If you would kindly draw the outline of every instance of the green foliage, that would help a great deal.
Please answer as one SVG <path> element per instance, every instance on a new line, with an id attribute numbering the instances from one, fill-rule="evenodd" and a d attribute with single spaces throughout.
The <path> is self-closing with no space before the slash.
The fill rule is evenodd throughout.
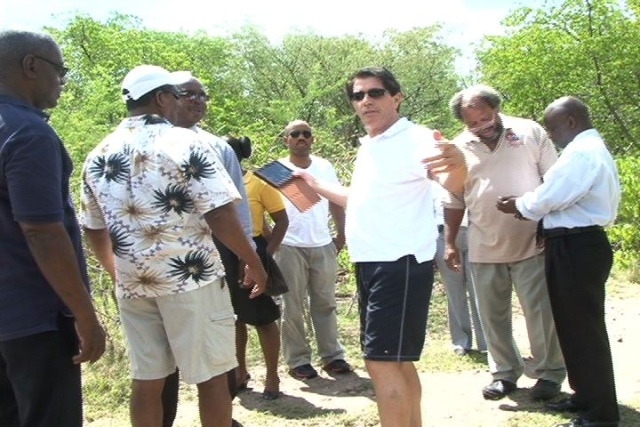
<path id="1" fill-rule="evenodd" d="M 615 250 L 616 263 L 618 268 L 629 272 L 632 278 L 637 278 L 640 273 L 637 262 L 640 258 L 640 232 L 637 226 L 637 220 L 640 216 L 640 179 L 638 175 L 640 168 L 640 156 L 628 156 L 618 159 L 617 164 L 622 190 L 622 199 L 619 208 L 616 224 L 609 228 L 608 233 Z"/>
<path id="2" fill-rule="evenodd" d="M 539 120 L 546 105 L 560 96 L 569 95 L 578 96 L 590 105 L 595 125 L 608 140 L 615 154 L 637 153 L 639 149 L 640 117 L 638 113 L 640 80 L 640 30 L 636 9 L 616 0 L 567 0 L 558 5 L 549 1 L 541 9 L 519 8 L 503 21 L 506 35 L 487 37 L 478 52 L 480 74 L 483 81 L 499 89 L 505 97 L 507 112 Z"/>
<path id="3" fill-rule="evenodd" d="M 280 134 L 289 120 L 305 119 L 314 127 L 315 141 L 314 152 L 333 161 L 343 182 L 349 181 L 359 136 L 365 133 L 343 91 L 348 76 L 362 66 L 382 65 L 393 71 L 403 86 L 404 101 L 401 112 L 414 121 L 443 131 L 445 135 L 454 136 L 461 128 L 448 111 L 448 100 L 459 89 L 460 81 L 453 64 L 459 52 L 444 41 L 440 25 L 403 31 L 385 31 L 377 41 L 360 36 L 325 37 L 312 33 L 291 33 L 275 44 L 249 25 L 227 37 L 215 37 L 202 32 L 163 32 L 145 28 L 136 17 L 115 14 L 104 23 L 80 14 L 71 18 L 63 29 L 48 29 L 62 46 L 66 64 L 72 69 L 58 108 L 53 111 L 51 122 L 64 139 L 76 166 L 72 190 L 77 194 L 79 169 L 89 151 L 127 115 L 120 95 L 122 79 L 131 68 L 142 63 L 156 64 L 171 70 L 189 70 L 207 85 L 211 100 L 202 126 L 217 135 L 248 135 L 254 143 L 254 154 L 248 163 L 251 168 L 287 154 Z M 575 94 L 590 104 L 595 124 L 610 143 L 617 156 L 624 193 L 617 224 L 610 229 L 618 265 L 631 270 L 637 264 L 640 235 L 634 221 L 639 217 L 640 189 L 635 173 L 640 165 L 637 140 L 640 129 L 640 31 L 637 20 L 640 2 L 607 0 L 565 0 L 560 6 L 549 4 L 539 9 L 519 8 L 503 21 L 506 35 L 487 37 L 478 52 L 479 74 L 483 81 L 499 89 L 505 97 L 505 112 L 538 120 L 545 106 L 560 95 Z M 96 303 L 109 332 L 108 352 L 100 362 L 85 368 L 86 391 L 90 419 L 111 411 L 123 413 L 129 391 L 126 355 L 112 286 L 92 257 L 90 261 Z M 357 311 L 352 305 L 355 288 L 346 250 L 340 256 L 341 326 L 350 357 L 357 358 Z M 439 340 L 445 332 L 446 312 L 441 292 L 436 292 L 430 318 L 431 340 Z M 455 363 L 441 364 L 449 351 L 444 341 L 420 368 L 453 370 L 469 368 Z M 250 364 L 260 361 L 256 337 L 251 340 Z"/>
<path id="4" fill-rule="evenodd" d="M 623 189 L 623 198 L 617 222 L 609 231 L 616 250 L 617 267 L 625 269 L 634 268 L 639 259 L 640 235 L 636 224 L 639 204 L 637 172 L 640 134 L 640 32 L 638 1 L 594 0 L 566 0 L 558 4 L 550 1 L 539 9 L 519 8 L 503 21 L 506 35 L 487 37 L 477 53 L 480 62 L 479 71 L 483 81 L 499 89 L 505 99 L 504 110 L 512 114 L 539 120 L 546 106 L 560 96 L 573 95 L 583 99 L 590 107 L 594 125 L 605 138 L 618 161 Z"/>
<path id="5" fill-rule="evenodd" d="M 447 100 L 456 89 L 457 78 L 453 65 L 457 52 L 442 41 L 437 26 L 402 32 L 388 31 L 377 44 L 358 36 L 324 37 L 312 33 L 287 35 L 280 43 L 274 44 L 250 25 L 227 37 L 212 37 L 204 33 L 162 32 L 144 28 L 135 17 L 117 14 L 103 23 L 83 15 L 74 16 L 62 30 L 49 29 L 62 46 L 66 63 L 72 69 L 60 105 L 53 113 L 52 122 L 68 145 L 76 165 L 80 165 L 90 150 L 119 123 L 126 113 L 120 94 L 121 82 L 128 70 L 142 63 L 156 64 L 171 70 L 189 70 L 208 87 L 211 98 L 207 115 L 201 125 L 217 135 L 248 135 L 254 142 L 255 154 L 250 163 L 259 164 L 286 154 L 279 133 L 293 119 L 305 119 L 313 126 L 316 135 L 315 152 L 334 161 L 343 180 L 349 178 L 358 136 L 364 132 L 344 93 L 344 85 L 349 75 L 362 66 L 383 65 L 394 71 L 403 85 L 406 98 L 403 108 L 404 113 L 415 121 L 442 129 L 446 134 L 456 127 L 446 108 Z"/>

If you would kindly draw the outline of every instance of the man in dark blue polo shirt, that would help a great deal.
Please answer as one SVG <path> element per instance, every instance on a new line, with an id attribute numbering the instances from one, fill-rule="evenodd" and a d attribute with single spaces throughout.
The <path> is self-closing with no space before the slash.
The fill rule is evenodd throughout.
<path id="1" fill-rule="evenodd" d="M 105 336 L 94 310 L 88 291 L 88 280 L 79 229 L 69 193 L 69 180 L 72 170 L 72 162 L 59 137 L 47 123 L 47 117 L 42 110 L 55 107 L 68 70 L 64 67 L 60 49 L 49 35 L 25 31 L 0 31 L 0 426 L 58 426 L 73 427 L 82 425 L 82 403 L 80 373 L 80 363 L 97 360 L 104 352 Z"/>

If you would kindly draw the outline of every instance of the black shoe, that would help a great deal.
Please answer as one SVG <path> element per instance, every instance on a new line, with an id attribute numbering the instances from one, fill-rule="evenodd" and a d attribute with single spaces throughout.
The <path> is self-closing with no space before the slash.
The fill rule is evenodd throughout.
<path id="1" fill-rule="evenodd" d="M 517 389 L 517 385 L 515 383 L 505 380 L 495 380 L 490 384 L 482 389 L 482 393 L 484 398 L 488 400 L 498 400 L 504 397 Z"/>
<path id="2" fill-rule="evenodd" d="M 580 405 L 576 403 L 570 398 L 566 398 L 556 402 L 550 402 L 546 403 L 545 408 L 553 411 L 560 412 L 577 412 L 586 409 Z"/>
<path id="3" fill-rule="evenodd" d="M 325 365 L 323 368 L 326 371 L 333 374 L 343 374 L 348 373 L 354 371 L 350 364 L 348 364 L 345 360 L 341 359 L 336 359 Z"/>
<path id="4" fill-rule="evenodd" d="M 559 424 L 555 427 L 618 427 L 620 423 L 616 422 L 590 421 L 589 421 L 581 417 L 572 420 L 568 423 Z"/>
<path id="5" fill-rule="evenodd" d="M 317 377 L 318 375 L 317 371 L 309 364 L 298 366 L 290 370 L 290 374 L 295 378 L 300 379 L 309 379 Z"/>
<path id="6" fill-rule="evenodd" d="M 241 424 L 237 421 L 233 419 L 232 418 L 232 422 L 231 427 L 243 427 L 242 424 Z"/>
<path id="7" fill-rule="evenodd" d="M 561 385 L 555 382 L 548 380 L 543 379 L 539 379 L 534 386 L 530 389 L 530 395 L 533 400 L 547 400 L 551 399 L 555 397 L 560 393 Z"/>

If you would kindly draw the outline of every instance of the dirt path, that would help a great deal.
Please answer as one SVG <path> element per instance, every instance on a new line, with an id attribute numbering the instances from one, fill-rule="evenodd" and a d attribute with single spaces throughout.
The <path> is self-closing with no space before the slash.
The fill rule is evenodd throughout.
<path id="1" fill-rule="evenodd" d="M 281 375 L 281 389 L 286 394 L 276 401 L 266 402 L 261 399 L 260 394 L 265 373 L 252 368 L 254 379 L 249 383 L 257 388 L 243 392 L 234 400 L 234 416 L 246 427 L 260 426 L 269 427 L 277 425 L 265 420 L 261 413 L 266 411 L 274 415 L 282 414 L 277 427 L 302 426 L 319 426 L 317 418 L 314 422 L 308 419 L 330 412 L 353 414 L 354 421 L 351 426 L 376 426 L 374 394 L 367 373 L 360 370 L 345 376 L 332 377 L 322 371 L 318 378 L 306 382 L 296 380 L 285 374 Z M 478 369 L 452 373 L 432 372 L 421 373 L 421 382 L 423 386 L 423 405 L 424 427 L 479 427 L 508 425 L 507 420 L 515 416 L 518 411 L 538 411 L 541 404 L 529 402 L 527 390 L 536 381 L 523 376 L 518 383 L 520 389 L 505 399 L 498 401 L 484 401 L 479 390 L 491 380 L 486 366 Z M 637 285 L 625 288 L 608 299 L 607 306 L 609 332 L 614 359 L 618 398 L 622 404 L 633 402 L 637 408 L 640 404 L 640 369 L 636 366 L 640 352 L 640 289 Z M 183 396 L 175 426 L 180 427 L 199 426 L 197 403 Z M 516 340 L 525 357 L 528 349 L 524 319 L 517 313 L 514 320 Z M 621 427 L 640 427 L 639 422 L 622 423 Z M 563 391 L 571 392 L 565 381 Z"/>

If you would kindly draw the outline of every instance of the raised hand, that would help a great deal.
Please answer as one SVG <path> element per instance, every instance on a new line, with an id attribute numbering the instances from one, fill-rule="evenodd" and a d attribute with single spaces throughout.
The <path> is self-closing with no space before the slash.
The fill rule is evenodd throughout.
<path id="1" fill-rule="evenodd" d="M 435 147 L 438 153 L 424 159 L 421 161 L 425 166 L 431 176 L 452 171 L 461 168 L 466 167 L 464 156 L 461 150 L 454 144 L 445 138 L 439 130 L 433 130 L 433 136 L 436 142 Z"/>

